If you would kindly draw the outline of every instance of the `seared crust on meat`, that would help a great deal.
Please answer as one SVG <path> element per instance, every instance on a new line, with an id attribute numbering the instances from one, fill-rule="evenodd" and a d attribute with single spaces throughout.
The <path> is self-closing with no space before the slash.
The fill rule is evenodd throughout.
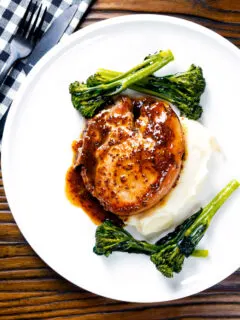
<path id="1" fill-rule="evenodd" d="M 137 214 L 153 206 L 169 192 L 175 183 L 180 173 L 184 151 L 184 139 L 181 125 L 178 118 L 170 106 L 164 102 L 146 98 L 141 99 L 140 116 L 135 120 L 133 110 L 136 101 L 124 96 L 117 100 L 113 106 L 100 112 L 88 122 L 83 135 L 83 144 L 79 151 L 77 164 L 81 164 L 81 172 L 84 183 L 89 192 L 98 199 L 105 209 L 121 216 L 127 216 Z"/>

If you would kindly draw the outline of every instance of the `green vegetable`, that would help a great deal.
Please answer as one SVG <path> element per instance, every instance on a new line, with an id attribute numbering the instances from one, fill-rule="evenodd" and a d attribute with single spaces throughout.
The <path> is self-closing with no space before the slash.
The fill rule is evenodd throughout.
<path id="1" fill-rule="evenodd" d="M 196 249 L 192 254 L 193 257 L 201 257 L 203 258 L 208 257 L 208 250 L 206 250 Z"/>
<path id="2" fill-rule="evenodd" d="M 69 88 L 72 99 L 73 106 L 78 110 L 79 110 L 84 117 L 89 118 L 93 116 L 98 109 L 111 100 L 110 98 L 126 89 L 134 83 L 146 77 L 161 68 L 174 59 L 174 57 L 171 51 L 167 50 L 168 51 L 161 51 L 155 54 L 147 56 L 144 61 L 127 72 L 120 74 L 116 77 L 113 77 L 103 83 L 98 83 L 94 86 L 94 81 L 89 80 L 87 83 L 83 83 L 75 82 L 71 84 Z"/>
<path id="3" fill-rule="evenodd" d="M 151 255 L 159 251 L 159 245 L 149 243 L 145 241 L 141 241 L 134 239 L 131 234 L 121 227 L 114 225 L 111 221 L 107 220 L 97 228 L 96 233 L 96 244 L 92 251 L 98 255 L 104 255 L 107 257 L 114 251 L 126 252 L 131 253 L 138 253 L 142 254 Z M 197 257 L 205 257 L 209 254 L 207 250 L 194 250 L 193 255 Z"/>
<path id="4" fill-rule="evenodd" d="M 153 253 L 157 252 L 158 247 L 145 241 L 139 241 L 133 238 L 131 234 L 121 227 L 116 226 L 112 222 L 107 220 L 97 227 L 96 233 L 95 238 L 96 236 L 96 243 L 93 249 L 94 253 L 101 255 L 109 256 L 113 251 L 118 251 L 132 253 L 143 253 L 149 255 Z"/>
<path id="5" fill-rule="evenodd" d="M 208 254 L 207 250 L 194 250 L 205 233 L 213 217 L 217 211 L 230 196 L 240 185 L 237 180 L 232 180 L 228 185 L 219 192 L 207 206 L 197 212 L 187 219 L 172 232 L 162 238 L 154 244 L 151 244 L 145 241 L 140 241 L 133 238 L 130 233 L 120 227 L 116 226 L 109 221 L 106 221 L 97 228 L 95 238 L 96 236 L 96 242 L 93 250 L 96 254 L 108 256 L 114 251 L 118 251 L 132 253 L 142 253 L 150 256 L 151 261 L 155 264 L 157 269 L 166 277 L 173 277 L 174 272 L 179 273 L 182 269 L 185 257 L 189 257 L 191 255 L 199 257 L 200 256 L 204 257 Z"/>
<path id="6" fill-rule="evenodd" d="M 188 118 L 196 120 L 200 118 L 203 110 L 201 106 L 199 105 L 201 96 L 204 91 L 206 84 L 201 68 L 194 65 L 191 65 L 189 69 L 185 72 L 159 77 L 151 75 L 131 85 L 130 88 L 136 91 L 158 97 L 175 105 L 180 111 L 182 116 L 183 114 Z M 88 86 L 98 85 L 107 82 L 116 77 L 121 75 L 121 73 L 114 71 L 103 69 L 99 69 L 96 74 L 90 77 L 87 81 Z"/>

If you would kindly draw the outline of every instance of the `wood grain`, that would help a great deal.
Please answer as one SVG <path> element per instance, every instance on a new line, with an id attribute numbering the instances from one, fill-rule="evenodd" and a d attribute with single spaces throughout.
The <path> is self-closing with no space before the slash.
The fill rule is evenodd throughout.
<path id="1" fill-rule="evenodd" d="M 224 319 L 233 320 L 240 319 L 240 271 L 236 272 L 220 283 L 203 292 L 187 298 L 165 303 L 145 304 L 127 303 L 108 299 L 95 295 L 73 285 L 59 276 L 38 257 L 24 239 L 15 223 L 7 202 L 0 172 L 0 320 L 21 319 L 45 319 L 58 320 L 62 319 L 81 320 L 160 320 L 177 320 Z M 117 16 L 135 13 L 160 13 L 182 18 L 198 23 L 211 29 L 222 35 L 240 48 L 240 0 L 234 0 L 134 0 L 121 0 L 117 1 L 99 0 L 94 4 L 80 28 L 95 22 Z"/>
<path id="2" fill-rule="evenodd" d="M 207 27 L 225 37 L 237 46 L 240 47 L 240 41 L 239 37 L 240 33 L 240 0 L 214 0 L 210 1 L 204 0 L 153 0 L 149 1 L 139 0 L 138 1 L 132 0 L 122 0 L 116 1 L 102 0 L 100 1 L 96 1 L 92 9 L 87 18 L 82 26 L 83 27 L 91 23 L 117 16 L 131 14 L 143 13 L 164 14 L 186 19 Z"/>

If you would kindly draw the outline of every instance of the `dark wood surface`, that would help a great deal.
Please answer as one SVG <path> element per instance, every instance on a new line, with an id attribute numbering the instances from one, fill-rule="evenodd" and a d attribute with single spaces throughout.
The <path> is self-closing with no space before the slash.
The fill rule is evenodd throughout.
<path id="1" fill-rule="evenodd" d="M 0 180 L 0 319 L 6 320 L 15 319 L 36 319 L 107 320 L 125 319 L 130 320 L 153 320 L 163 319 L 170 320 L 177 319 L 181 320 L 220 319 L 240 319 L 240 271 L 236 272 L 220 283 L 203 292 L 187 298 L 166 303 L 142 304 L 120 302 L 95 295 L 73 285 L 62 278 L 41 261 L 24 239 L 14 221 L 7 202 L 1 177 Z M 104 0 L 98 0 L 93 6 L 81 27 L 107 18 L 134 13 L 159 13 L 183 18 L 196 22 L 213 30 L 225 37 L 240 48 L 240 0 L 120 0 L 116 1 Z"/>

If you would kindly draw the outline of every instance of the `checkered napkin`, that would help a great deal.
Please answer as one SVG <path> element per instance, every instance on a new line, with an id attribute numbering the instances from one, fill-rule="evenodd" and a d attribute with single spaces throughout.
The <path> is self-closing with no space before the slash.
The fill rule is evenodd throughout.
<path id="1" fill-rule="evenodd" d="M 0 0 L 0 71 L 8 58 L 10 53 L 9 43 L 11 38 L 15 33 L 17 26 L 22 18 L 30 0 Z M 47 7 L 47 13 L 42 28 L 44 32 L 51 22 L 65 10 L 70 5 L 79 3 L 79 8 L 67 29 L 66 30 L 63 38 L 73 32 L 79 22 L 80 17 L 86 6 L 86 2 L 79 0 L 38 0 L 38 2 L 42 3 L 43 7 Z M 20 61 L 15 66 L 10 73 L 1 87 L 0 94 L 0 120 L 10 105 L 18 89 L 25 78 L 25 74 L 23 70 L 24 61 Z"/>

